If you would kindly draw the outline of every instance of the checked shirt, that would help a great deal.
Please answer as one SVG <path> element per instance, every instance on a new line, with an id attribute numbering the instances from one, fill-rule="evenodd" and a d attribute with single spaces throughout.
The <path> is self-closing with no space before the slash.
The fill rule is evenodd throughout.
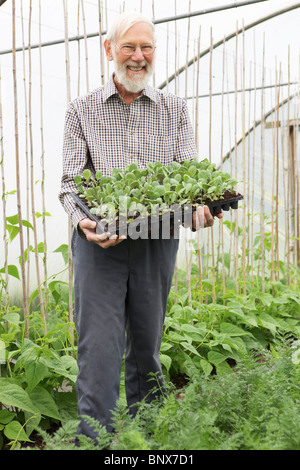
<path id="1" fill-rule="evenodd" d="M 86 216 L 75 204 L 69 193 L 77 190 L 73 178 L 78 174 L 82 174 L 83 170 L 87 168 L 94 172 L 101 170 L 103 175 L 110 175 L 113 168 L 117 167 L 123 169 L 132 162 L 138 162 L 139 167 L 145 168 L 148 162 L 160 161 L 164 166 L 175 160 L 179 162 L 196 157 L 197 153 L 192 126 L 189 117 L 186 102 L 181 98 L 147 85 L 142 94 L 128 106 L 119 95 L 112 78 L 103 86 L 96 89 L 87 95 L 76 99 L 69 104 L 66 112 L 63 148 L 63 172 L 59 198 L 64 208 L 71 218 L 75 227 Z"/>

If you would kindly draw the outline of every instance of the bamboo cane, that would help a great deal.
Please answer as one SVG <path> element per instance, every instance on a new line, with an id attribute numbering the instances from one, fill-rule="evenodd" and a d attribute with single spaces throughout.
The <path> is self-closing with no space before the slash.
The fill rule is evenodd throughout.
<path id="1" fill-rule="evenodd" d="M 3 224 L 3 233 L 4 255 L 4 271 L 5 293 L 5 309 L 6 315 L 9 311 L 9 286 L 8 263 L 8 239 L 6 229 L 7 224 L 6 217 L 6 193 L 5 176 L 4 153 L 4 147 L 3 138 L 4 140 L 3 131 L 3 122 L 2 99 L 2 92 L 1 71 L 0 67 L 0 150 L 1 154 L 0 163 L 1 168 L 2 190 L 2 202 Z"/>
<path id="2" fill-rule="evenodd" d="M 213 44 L 212 35 L 212 28 L 210 28 L 210 45 L 209 68 L 209 153 L 208 158 L 211 163 L 211 138 L 212 116 L 212 42 Z M 213 251 L 213 235 L 212 228 L 210 228 L 207 239 L 206 260 L 206 275 L 208 275 L 209 269 L 209 262 L 210 242 L 212 247 L 212 253 Z M 213 285 L 212 292 L 214 298 L 214 272 L 212 276 L 212 281 Z M 205 303 L 209 302 L 208 301 L 208 297 L 206 294 L 205 299 Z M 213 270 L 213 265 L 212 268 Z"/>
<path id="3" fill-rule="evenodd" d="M 169 89 L 169 83 L 168 79 L 169 71 L 169 59 L 168 61 L 169 55 L 169 24 L 167 24 L 167 30 L 166 47 L 166 77 L 167 75 L 166 82 L 166 90 L 168 93 Z"/>
<path id="4" fill-rule="evenodd" d="M 197 233 L 197 257 L 198 263 L 199 279 L 200 301 L 201 305 L 203 303 L 203 299 L 202 290 L 203 286 L 202 285 L 202 272 L 201 253 L 201 245 L 200 234 L 200 230 L 198 230 Z"/>
<path id="5" fill-rule="evenodd" d="M 211 147 L 212 131 L 212 76 L 213 46 L 213 42 L 212 27 L 210 30 L 211 41 L 210 42 L 211 46 L 210 59 L 209 84 L 209 93 L 210 95 L 209 100 L 210 104 L 209 111 L 209 161 L 212 162 L 212 151 Z M 215 303 L 215 266 L 214 243 L 214 236 L 213 225 L 210 229 L 211 240 L 212 262 L 212 299 Z M 209 253 L 209 248 L 207 251 L 207 256 Z"/>
<path id="6" fill-rule="evenodd" d="M 223 145 L 224 123 L 224 95 L 225 73 L 225 37 L 223 43 L 223 49 L 222 72 L 222 87 L 221 110 L 221 144 L 220 153 L 221 171 L 223 168 Z M 224 232 L 223 219 L 221 219 L 219 225 L 219 238 L 221 241 L 221 246 L 222 268 L 222 287 L 223 297 L 225 294 L 225 275 L 224 252 Z M 219 249 L 218 251 L 218 255 L 217 259 L 219 260 Z"/>
<path id="7" fill-rule="evenodd" d="M 278 85 L 277 98 L 277 108 L 276 131 L 276 192 L 275 197 L 276 195 L 275 212 L 275 219 L 276 245 L 276 263 L 277 271 L 276 269 L 277 276 L 276 276 L 279 281 L 279 115 L 280 107 L 279 109 L 280 99 L 280 92 L 281 70 L 281 61 L 279 67 Z"/>
<path id="8" fill-rule="evenodd" d="M 195 52 L 196 50 L 196 42 L 194 39 L 193 43 L 194 49 L 194 54 L 193 69 L 192 67 L 193 72 L 192 91 L 192 113 L 191 120 L 194 124 L 195 120 L 195 103 L 196 97 L 195 93 L 196 81 L 196 60 L 197 56 Z"/>
<path id="9" fill-rule="evenodd" d="M 104 85 L 105 81 L 105 77 L 104 58 L 103 48 L 102 29 L 102 11 L 103 5 L 101 0 L 98 0 L 98 9 L 99 27 L 99 31 L 100 51 L 100 70 L 101 80 L 101 84 Z"/>
<path id="10" fill-rule="evenodd" d="M 184 231 L 185 239 L 185 254 L 186 274 L 186 280 L 187 284 L 188 296 L 189 304 L 191 304 L 192 297 L 191 290 L 191 260 L 192 252 L 190 246 L 191 242 L 191 235 L 190 237 L 191 232 L 190 230 L 186 230 Z"/>
<path id="11" fill-rule="evenodd" d="M 175 302 L 176 303 L 177 303 L 178 283 L 178 254 L 177 254 L 175 263 L 174 282 Z M 176 69 L 176 60 L 177 52 L 176 54 L 177 40 L 177 25 L 175 20 L 175 71 Z M 176 10 L 176 0 L 174 0 L 175 2 L 175 12 Z M 176 77 L 175 79 L 175 91 L 176 89 Z M 168 75 L 167 77 L 167 84 L 168 82 Z M 168 61 L 168 57 L 166 61 L 167 63 Z M 141 3 L 141 7 L 142 9 L 142 5 Z"/>
<path id="12" fill-rule="evenodd" d="M 186 272 L 186 279 L 188 287 L 188 295 L 189 303 L 191 303 L 191 255 L 192 251 L 191 250 L 190 245 L 192 242 L 190 235 L 190 231 L 185 230 L 185 250 Z M 188 59 L 189 47 L 190 25 L 190 21 L 189 19 L 188 26 L 187 42 L 186 53 L 186 59 L 185 82 L 185 100 L 187 100 L 187 89 L 188 67 Z"/>
<path id="13" fill-rule="evenodd" d="M 233 169 L 232 158 L 231 147 L 232 149 L 231 142 L 232 142 L 231 135 L 231 125 L 230 110 L 229 95 L 227 92 L 227 103 L 228 123 L 228 134 L 230 146 L 229 154 L 230 170 L 230 174 L 233 175 Z M 228 277 L 230 277 L 231 267 L 231 256 L 232 252 L 233 236 L 232 237 L 233 230 L 233 226 L 232 217 L 233 219 L 232 211 L 230 211 L 230 224 L 229 245 L 229 250 L 228 271 Z M 228 64 L 228 61 L 226 56 L 226 77 L 227 91 L 229 90 Z"/>
<path id="14" fill-rule="evenodd" d="M 30 183 L 31 193 L 31 199 L 32 221 L 33 229 L 36 272 L 38 288 L 38 291 L 41 313 L 45 335 L 47 331 L 45 315 L 44 302 L 42 293 L 40 276 L 39 259 L 38 247 L 37 234 L 37 229 L 35 207 L 35 202 L 34 187 L 35 183 L 34 172 L 33 143 L 32 120 L 32 87 L 31 58 L 31 30 L 32 8 L 32 0 L 30 0 L 29 13 L 28 55 L 29 63 L 29 82 L 28 105 L 28 112 L 30 151 L 30 173 L 31 179 Z"/>
<path id="15" fill-rule="evenodd" d="M 73 294 L 72 296 L 73 288 L 73 265 L 71 249 L 72 225 L 71 218 L 69 218 L 68 223 L 68 273 L 69 295 L 69 321 L 71 326 L 73 323 Z M 64 8 L 64 16 L 65 38 L 65 54 L 66 76 L 66 82 L 67 100 L 69 103 L 71 99 L 70 78 L 70 67 L 69 54 L 68 31 L 68 15 L 67 0 L 64 0 L 63 4 Z M 72 325 L 70 329 L 72 344 L 74 344 L 74 333 Z"/>
<path id="16" fill-rule="evenodd" d="M 263 38 L 263 47 L 262 70 L 262 80 L 261 103 L 261 156 L 261 189 L 260 212 L 261 210 L 260 219 L 260 232 L 261 254 L 261 266 L 262 288 L 262 292 L 265 293 L 265 270 L 264 247 L 264 154 L 265 150 L 264 133 L 265 124 L 264 111 L 264 93 L 265 71 L 265 32 Z"/>
<path id="17" fill-rule="evenodd" d="M 251 211 L 252 216 L 251 219 L 251 231 L 250 235 L 251 239 L 251 276 L 252 282 L 254 279 L 254 252 L 253 248 L 254 244 L 254 199 L 255 177 L 255 164 L 256 160 L 255 155 L 255 147 L 256 139 L 255 141 L 256 134 L 255 132 L 256 128 L 255 124 L 256 116 L 256 48 L 255 33 L 254 29 L 253 36 L 254 60 L 254 97 L 253 126 L 253 135 L 252 144 L 253 148 L 252 155 L 252 188 Z"/>
<path id="18" fill-rule="evenodd" d="M 291 281 L 290 276 L 290 264 L 291 260 L 290 253 L 290 195 L 287 191 L 286 196 L 286 214 L 287 212 L 286 221 L 286 229 L 287 235 L 286 233 L 287 245 L 287 278 L 288 284 L 289 286 Z M 287 147 L 289 144 L 289 113 L 290 99 L 289 101 L 290 93 L 290 45 L 288 45 L 288 91 L 287 114 Z M 287 151 L 287 161 L 286 165 L 287 169 L 287 188 L 289 188 L 289 162 L 288 160 L 289 156 Z"/>
<path id="19" fill-rule="evenodd" d="M 274 281 L 274 226 L 275 228 L 274 219 L 274 199 L 276 171 L 276 166 L 275 143 L 275 125 L 272 125 L 272 154 L 273 158 L 272 165 L 272 172 L 273 170 L 272 178 L 271 213 L 271 273 L 270 277 L 271 281 Z M 276 101 L 277 77 L 277 62 L 275 58 L 275 97 L 275 103 Z M 276 106 L 273 117 L 273 124 L 275 124 L 276 117 Z M 271 107 L 273 107 L 272 102 L 272 93 L 271 96 Z"/>
<path id="20" fill-rule="evenodd" d="M 196 91 L 195 112 L 195 136 L 196 146 L 199 153 L 199 130 L 198 132 L 199 126 L 199 87 L 200 67 L 200 46 L 201 30 L 201 26 L 199 27 L 198 44 L 197 64 L 196 81 Z"/>
<path id="21" fill-rule="evenodd" d="M 30 218 L 30 168 L 28 145 L 28 110 L 27 87 L 26 75 L 25 54 L 25 38 L 24 27 L 23 2 L 20 3 L 21 9 L 21 15 L 22 37 L 22 48 L 23 78 L 24 96 L 25 118 L 25 151 L 26 173 L 26 219 L 29 220 Z M 30 293 L 30 281 L 29 283 L 30 275 L 31 258 L 30 241 L 30 228 L 28 227 L 26 228 L 27 242 L 27 247 L 25 252 L 27 256 L 27 262 L 26 260 L 27 268 L 27 296 L 29 299 Z M 29 322 L 29 316 L 28 319 Z"/>
<path id="22" fill-rule="evenodd" d="M 238 86 L 237 82 L 238 72 L 238 23 L 236 23 L 236 36 L 235 59 L 235 147 L 235 153 L 234 151 L 235 157 L 235 178 L 237 181 L 237 121 L 238 117 L 237 104 L 237 92 Z M 238 260 L 238 211 L 235 211 L 235 239 L 235 271 L 236 287 L 237 293 L 239 290 L 239 284 L 238 269 L 239 265 Z"/>
<path id="23" fill-rule="evenodd" d="M 211 145 L 212 133 L 212 51 L 213 45 L 212 28 L 210 28 L 210 46 L 209 74 L 209 160 L 211 163 L 212 155 Z"/>
<path id="24" fill-rule="evenodd" d="M 86 88 L 87 94 L 89 91 L 89 74 L 88 55 L 88 50 L 87 39 L 86 26 L 85 15 L 84 4 L 83 0 L 81 0 L 81 5 L 82 17 L 84 36 L 85 55 L 85 59 L 86 83 Z"/>
<path id="25" fill-rule="evenodd" d="M 19 233 L 21 265 L 21 278 L 22 282 L 23 304 L 25 327 L 25 336 L 29 337 L 28 324 L 28 304 L 26 284 L 25 266 L 24 249 L 24 244 L 22 220 L 21 197 L 20 177 L 19 160 L 19 142 L 18 119 L 18 111 L 17 88 L 16 56 L 16 23 L 15 0 L 12 0 L 12 45 L 13 53 L 12 51 L 13 65 L 13 78 L 14 100 L 14 119 L 15 141 L 15 151 L 16 173 L 16 184 L 17 206 L 18 215 Z"/>
<path id="26" fill-rule="evenodd" d="M 45 154 L 44 141 L 43 118 L 43 82 L 42 78 L 43 74 L 42 67 L 41 28 L 41 0 L 39 0 L 39 41 L 40 45 L 39 50 L 40 74 L 40 125 L 41 145 L 41 149 L 42 157 L 41 155 L 42 176 L 41 181 L 42 203 L 42 222 L 43 228 L 44 250 L 44 257 L 43 261 L 44 267 L 44 287 L 45 309 L 45 316 L 47 316 L 48 302 L 47 291 L 48 293 L 48 270 L 47 247 L 46 224 L 46 210 L 45 203 L 46 199 L 45 194 Z"/>
<path id="27" fill-rule="evenodd" d="M 195 132 L 195 138 L 196 146 L 199 153 L 199 138 L 198 134 L 199 122 L 199 91 L 200 57 L 200 47 L 201 29 L 200 25 L 197 43 L 197 50 L 198 48 L 197 57 L 196 83 L 196 89 L 195 112 L 195 126 L 194 124 Z M 202 289 L 202 274 L 201 251 L 201 247 L 200 232 L 198 229 L 197 236 L 197 253 L 199 277 L 200 301 L 201 304 L 203 302 Z"/>
<path id="28" fill-rule="evenodd" d="M 245 39 L 244 22 L 243 20 L 242 31 L 242 48 L 243 46 L 242 55 L 242 109 L 242 154 L 243 176 L 243 192 L 246 196 L 246 162 L 245 139 Z M 243 207 L 243 222 L 242 220 L 243 227 L 242 250 L 242 259 L 241 263 L 242 269 L 244 286 L 243 287 L 245 295 L 246 293 L 246 200 L 244 200 Z"/>
<path id="29" fill-rule="evenodd" d="M 77 95 L 80 96 L 81 75 L 81 53 L 80 40 L 78 40 L 77 43 L 77 63 L 78 61 L 77 70 Z M 80 29 L 80 4 L 81 0 L 78 0 L 77 9 L 77 34 L 79 37 Z"/>
<path id="30" fill-rule="evenodd" d="M 152 17 L 154 21 L 155 19 L 155 2 L 156 1 L 152 0 Z M 155 74 L 155 70 L 152 75 L 153 85 L 154 88 L 156 84 Z"/>
<path id="31" fill-rule="evenodd" d="M 247 276 L 249 276 L 250 270 L 250 229 L 251 219 L 253 216 L 250 211 L 251 203 L 250 205 L 251 195 L 251 190 L 250 192 L 251 184 L 251 168 L 250 145 L 250 133 L 247 139 L 248 146 L 247 144 L 247 170 L 248 174 L 247 183 L 248 188 L 247 195 L 247 205 L 248 209 L 247 224 L 248 234 L 246 242 L 247 248 L 246 246 L 247 252 Z M 252 61 L 250 61 L 249 84 L 248 110 L 248 130 L 251 126 L 252 100 Z M 251 251 L 253 248 L 251 246 Z"/>
<path id="32" fill-rule="evenodd" d="M 106 27 L 106 31 L 108 31 L 108 13 L 107 0 L 105 0 L 105 10 L 104 8 L 105 14 L 105 19 Z M 105 63 L 106 63 L 107 71 L 107 76 L 109 76 L 110 66 L 110 61 L 106 60 Z"/>
<path id="33" fill-rule="evenodd" d="M 284 241 L 284 257 L 287 261 L 287 271 L 286 273 L 288 286 L 289 284 L 289 263 L 288 258 L 289 258 L 288 254 L 289 250 L 288 233 L 288 213 L 287 209 L 288 205 L 287 194 L 287 190 L 288 186 L 286 181 L 287 177 L 287 172 L 286 149 L 286 127 L 282 125 L 281 132 L 281 146 L 282 158 L 281 162 L 282 166 L 282 176 L 283 194 L 284 216 L 284 228 L 285 226 L 284 234 L 285 232 Z M 281 112 L 281 116 L 282 122 L 286 122 L 285 117 L 284 107 L 282 107 Z M 282 93 L 282 87 L 281 90 Z"/>
<path id="34" fill-rule="evenodd" d="M 179 93 L 178 92 L 178 74 L 177 65 L 178 47 L 178 36 L 177 25 L 177 21 L 175 21 L 175 61 L 175 70 L 174 74 L 175 86 L 175 94 Z M 174 0 L 175 4 L 174 6 L 175 10 L 175 16 L 177 12 L 177 4 L 176 0 Z"/>
<path id="35" fill-rule="evenodd" d="M 185 98 L 187 101 L 187 87 L 188 77 L 189 51 L 190 30 L 190 17 L 188 20 L 188 30 L 187 37 L 186 54 L 186 58 L 185 77 Z M 189 0 L 189 13 L 191 10 L 191 0 Z"/>

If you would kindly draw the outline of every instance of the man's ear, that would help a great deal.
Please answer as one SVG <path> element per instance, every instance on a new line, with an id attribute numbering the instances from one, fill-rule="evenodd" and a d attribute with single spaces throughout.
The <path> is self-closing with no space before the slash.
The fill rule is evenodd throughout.
<path id="1" fill-rule="evenodd" d="M 106 54 L 108 60 L 111 61 L 113 60 L 113 54 L 112 56 L 111 46 L 112 48 L 110 41 L 108 41 L 107 38 L 104 42 L 104 46 Z"/>

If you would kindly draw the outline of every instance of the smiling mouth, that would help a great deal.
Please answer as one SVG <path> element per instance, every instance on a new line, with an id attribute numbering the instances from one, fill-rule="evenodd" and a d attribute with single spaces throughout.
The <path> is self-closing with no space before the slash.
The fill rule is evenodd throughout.
<path id="1" fill-rule="evenodd" d="M 133 72 L 139 72 L 143 70 L 145 70 L 145 66 L 136 66 L 138 67 L 131 66 L 127 66 L 128 69 Z"/>

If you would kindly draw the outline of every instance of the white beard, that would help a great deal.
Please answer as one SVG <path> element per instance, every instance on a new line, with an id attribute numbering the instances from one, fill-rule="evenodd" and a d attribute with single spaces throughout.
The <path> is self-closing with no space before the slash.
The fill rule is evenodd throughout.
<path id="1" fill-rule="evenodd" d="M 129 59 L 124 64 L 119 64 L 116 57 L 114 52 L 112 53 L 115 67 L 115 74 L 118 82 L 124 86 L 127 91 L 133 93 L 137 93 L 143 90 L 148 83 L 154 71 L 154 60 L 150 65 L 147 61 L 137 62 L 133 62 Z M 132 74 L 132 78 L 128 78 L 127 73 L 127 66 L 134 66 L 132 67 L 145 66 L 146 68 L 146 73 L 143 77 L 136 74 Z"/>

